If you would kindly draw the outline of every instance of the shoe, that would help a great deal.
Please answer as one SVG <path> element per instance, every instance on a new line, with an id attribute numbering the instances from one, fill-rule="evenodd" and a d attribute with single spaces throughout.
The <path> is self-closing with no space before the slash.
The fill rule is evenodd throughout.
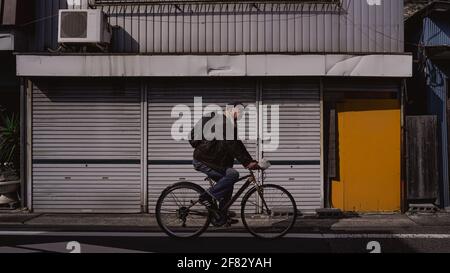
<path id="1" fill-rule="evenodd" d="M 205 192 L 199 198 L 199 203 L 200 203 L 204 206 L 209 210 L 217 210 L 217 205 L 215 201 L 213 199 L 209 194 Z"/>
<path id="2" fill-rule="evenodd" d="M 228 221 L 229 218 L 220 213 L 221 214 L 219 214 L 215 216 L 211 217 L 211 224 L 216 227 L 220 227 L 225 225 L 229 222 Z"/>
<path id="3" fill-rule="evenodd" d="M 229 216 L 229 213 L 225 214 L 221 213 L 219 215 L 212 217 L 211 218 L 211 222 L 214 226 L 218 227 L 225 226 L 230 226 L 239 222 L 238 220 L 233 218 Z"/>
<path id="4" fill-rule="evenodd" d="M 237 219 L 226 217 L 219 217 L 219 219 L 215 218 L 217 217 L 212 217 L 211 220 L 211 224 L 215 226 L 215 227 L 219 227 L 226 226 L 228 227 L 239 222 Z"/>

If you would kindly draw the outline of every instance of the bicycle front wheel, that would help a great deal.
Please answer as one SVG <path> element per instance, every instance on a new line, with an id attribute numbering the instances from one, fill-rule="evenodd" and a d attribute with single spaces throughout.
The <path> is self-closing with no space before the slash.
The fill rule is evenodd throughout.
<path id="1" fill-rule="evenodd" d="M 282 237 L 292 228 L 295 223 L 297 215 L 297 209 L 295 201 L 291 194 L 281 186 L 268 184 L 266 185 L 258 186 L 250 190 L 243 198 L 241 208 L 241 216 L 244 225 L 251 234 L 257 237 L 271 239 Z"/>
<path id="2" fill-rule="evenodd" d="M 210 222 L 210 214 L 206 207 L 205 207 L 198 202 L 199 197 L 204 191 L 204 189 L 195 184 L 187 182 L 182 182 L 169 187 L 163 191 L 156 204 L 156 217 L 158 224 L 163 230 L 167 234 L 172 237 L 183 238 L 189 238 L 198 236 L 206 230 Z"/>

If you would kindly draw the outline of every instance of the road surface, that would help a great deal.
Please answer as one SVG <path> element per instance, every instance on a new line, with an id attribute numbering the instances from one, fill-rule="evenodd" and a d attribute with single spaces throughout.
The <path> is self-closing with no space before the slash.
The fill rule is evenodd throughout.
<path id="1" fill-rule="evenodd" d="M 263 240 L 254 238 L 246 233 L 206 233 L 201 238 L 183 240 L 168 238 L 165 234 L 157 232 L 76 232 L 3 230 L 0 233 L 0 253 L 56 252 L 61 253 L 79 252 L 84 253 L 109 253 L 113 252 L 124 253 L 225 253 L 363 253 L 377 252 L 388 253 L 429 253 L 439 252 L 450 253 L 450 234 L 446 233 L 418 234 L 370 234 L 348 233 L 343 234 L 325 233 L 291 233 L 285 238 L 273 240 Z"/>

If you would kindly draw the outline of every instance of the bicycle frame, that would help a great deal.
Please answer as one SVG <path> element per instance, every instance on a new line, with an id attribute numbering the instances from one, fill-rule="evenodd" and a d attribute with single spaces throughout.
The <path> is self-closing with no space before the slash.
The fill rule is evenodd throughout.
<path id="1" fill-rule="evenodd" d="M 221 210 L 222 211 L 227 211 L 242 194 L 249 186 L 253 183 L 257 189 L 257 190 L 260 194 L 260 189 L 253 171 L 250 171 L 250 174 L 242 177 L 237 180 L 235 184 L 246 179 L 248 179 L 246 181 L 238 191 L 234 194 L 230 200 Z M 264 199 L 262 197 L 262 201 L 264 206 L 269 213 L 269 211 L 268 207 Z M 190 206 L 187 208 L 189 209 L 199 202 L 200 201 L 195 201 L 197 202 L 192 202 Z"/>
<path id="2" fill-rule="evenodd" d="M 246 179 L 248 179 L 246 181 L 238 191 L 234 194 L 230 200 L 221 210 L 222 211 L 227 211 L 242 194 L 252 183 L 256 185 L 254 186 L 257 187 L 257 191 L 260 193 L 259 185 L 257 181 L 253 171 L 250 171 L 250 174 L 246 176 L 239 178 L 239 180 L 235 183 L 237 183 Z M 269 209 L 263 197 L 262 200 L 263 204 L 267 211 Z"/>
<path id="3" fill-rule="evenodd" d="M 285 189 L 279 186 L 270 184 L 264 185 L 257 180 L 254 172 L 250 170 L 250 174 L 239 178 L 235 183 L 246 180 L 245 182 L 226 204 L 221 210 L 211 209 L 206 205 L 207 209 L 201 207 L 192 209 L 201 200 L 188 197 L 190 204 L 185 207 L 185 201 L 176 211 L 175 219 L 182 220 L 180 228 L 186 228 L 187 216 L 191 214 L 206 217 L 205 224 L 198 226 L 193 223 L 192 227 L 200 228 L 193 233 L 190 237 L 197 236 L 204 232 L 212 221 L 213 225 L 219 225 L 219 222 L 214 223 L 214 220 L 223 220 L 223 213 L 228 210 L 249 187 L 252 183 L 255 186 L 246 192 L 244 196 L 243 202 L 250 200 L 256 200 L 256 210 L 251 207 L 248 212 L 245 203 L 241 204 L 241 216 L 243 224 L 248 231 L 257 237 L 265 238 L 265 235 L 261 235 L 258 231 L 253 230 L 249 225 L 257 224 L 258 227 L 261 220 L 269 219 L 267 223 L 269 228 L 274 228 L 273 224 L 288 222 L 287 228 L 281 231 L 273 237 L 266 238 L 275 238 L 282 236 L 288 232 L 295 222 L 296 214 L 295 205 L 295 201 L 290 193 Z M 279 189 L 283 194 L 286 193 L 292 204 L 294 209 L 292 219 L 289 212 L 289 219 L 281 220 L 277 218 L 272 218 L 274 211 L 270 210 L 266 202 L 264 194 L 265 192 L 264 187 Z M 174 190 L 181 188 L 188 188 L 201 195 L 205 189 L 196 184 L 189 182 L 181 182 L 165 189 L 169 192 L 163 192 L 158 201 L 157 206 L 156 213 L 158 224 L 169 236 L 180 237 L 174 233 L 175 231 L 168 227 L 162 222 L 160 214 L 161 212 L 161 205 L 165 197 Z M 173 197 L 178 206 L 180 204 L 175 196 Z M 250 206 L 254 203 L 250 202 Z M 250 222 L 246 221 L 250 218 Z M 256 222 L 251 220 L 256 219 Z M 227 222 L 228 226 L 231 223 Z M 189 227 L 191 226 L 189 221 Z"/>

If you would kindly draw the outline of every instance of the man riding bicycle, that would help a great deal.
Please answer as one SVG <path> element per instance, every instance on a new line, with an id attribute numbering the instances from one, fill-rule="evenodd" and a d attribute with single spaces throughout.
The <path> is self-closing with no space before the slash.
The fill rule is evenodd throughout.
<path id="1" fill-rule="evenodd" d="M 195 126 L 191 132 L 190 143 L 195 149 L 193 155 L 193 163 L 195 170 L 205 174 L 217 183 L 200 196 L 200 202 L 209 209 L 221 213 L 215 224 L 219 226 L 229 222 L 229 213 L 221 210 L 232 197 L 234 185 L 239 180 L 239 172 L 233 168 L 235 159 L 239 161 L 245 168 L 252 170 L 259 168 L 257 161 L 253 160 L 242 141 L 238 139 L 237 126 L 237 121 L 243 114 L 244 104 L 236 102 L 228 106 L 224 114 L 211 113 L 211 116 L 204 116 Z M 219 203 L 219 207 L 216 206 L 216 199 Z"/>

